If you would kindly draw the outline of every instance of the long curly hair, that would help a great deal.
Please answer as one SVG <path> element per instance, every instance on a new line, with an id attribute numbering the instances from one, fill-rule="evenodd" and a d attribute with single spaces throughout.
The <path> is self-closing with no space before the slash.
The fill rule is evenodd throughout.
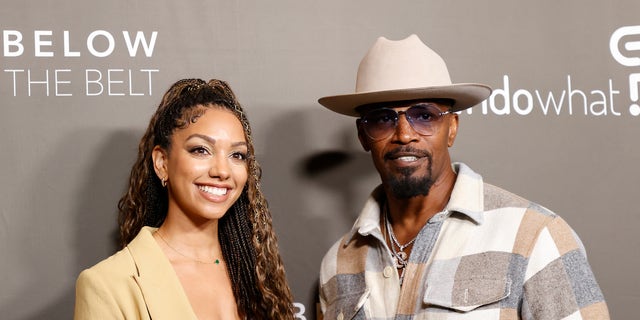
<path id="1" fill-rule="evenodd" d="M 250 126 L 245 113 L 228 84 L 220 80 L 183 79 L 174 83 L 164 95 L 160 104 L 139 144 L 137 159 L 131 171 L 128 189 L 118 203 L 119 214 L 118 219 L 120 230 L 120 244 L 123 248 L 136 236 L 143 226 L 159 227 L 166 218 L 168 206 L 168 193 L 155 173 L 152 158 L 152 150 L 157 145 L 169 151 L 172 135 L 176 129 L 184 128 L 193 123 L 209 108 L 223 108 L 232 112 L 242 124 L 248 149 L 247 165 L 248 179 L 240 197 L 219 221 L 219 238 L 224 259 L 227 261 L 227 269 L 230 276 L 239 312 L 249 319 L 293 319 L 293 299 L 286 279 L 282 260 L 278 251 L 277 241 L 272 225 L 272 219 L 267 202 L 260 188 L 261 169 L 255 158 Z"/>

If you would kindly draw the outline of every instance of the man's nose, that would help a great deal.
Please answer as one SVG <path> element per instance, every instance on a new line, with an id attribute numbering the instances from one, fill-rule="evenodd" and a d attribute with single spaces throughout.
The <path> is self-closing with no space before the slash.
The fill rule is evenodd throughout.
<path id="1" fill-rule="evenodd" d="M 418 133 L 414 130 L 409 121 L 405 112 L 398 112 L 398 116 L 394 134 L 394 140 L 398 142 L 403 144 L 407 144 L 418 139 Z"/>

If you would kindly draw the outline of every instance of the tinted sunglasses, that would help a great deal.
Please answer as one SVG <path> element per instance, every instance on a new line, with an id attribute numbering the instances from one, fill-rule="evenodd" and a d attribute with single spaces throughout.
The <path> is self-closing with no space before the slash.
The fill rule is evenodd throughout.
<path id="1" fill-rule="evenodd" d="M 412 106 L 404 111 L 396 111 L 390 108 L 383 108 L 375 109 L 365 114 L 358 119 L 358 123 L 363 129 L 366 135 L 374 140 L 378 140 L 383 139 L 391 135 L 396 129 L 400 115 L 404 114 L 411 127 L 421 135 L 428 136 L 435 134 L 444 115 L 451 114 L 451 111 L 443 111 L 434 104 L 425 103 L 421 103 Z"/>

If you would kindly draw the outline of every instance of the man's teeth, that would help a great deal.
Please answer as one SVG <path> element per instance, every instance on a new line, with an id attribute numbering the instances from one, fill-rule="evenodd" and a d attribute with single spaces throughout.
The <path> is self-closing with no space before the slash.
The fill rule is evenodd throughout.
<path id="1" fill-rule="evenodd" d="M 416 161 L 419 159 L 415 156 L 404 156 L 396 158 L 401 161 Z"/>
<path id="2" fill-rule="evenodd" d="M 210 194 L 217 195 L 219 196 L 224 195 L 227 193 L 227 189 L 225 188 L 220 188 L 208 186 L 199 186 L 198 188 L 203 191 Z"/>

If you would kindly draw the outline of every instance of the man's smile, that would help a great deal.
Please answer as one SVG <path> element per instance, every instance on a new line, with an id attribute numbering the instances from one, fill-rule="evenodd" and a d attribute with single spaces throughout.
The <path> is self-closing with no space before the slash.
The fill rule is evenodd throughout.
<path id="1" fill-rule="evenodd" d="M 388 152 L 384 155 L 384 159 L 392 162 L 398 165 L 402 165 L 413 164 L 422 160 L 425 158 L 429 158 L 429 152 L 422 150 L 417 149 L 410 147 L 401 147 Z"/>

